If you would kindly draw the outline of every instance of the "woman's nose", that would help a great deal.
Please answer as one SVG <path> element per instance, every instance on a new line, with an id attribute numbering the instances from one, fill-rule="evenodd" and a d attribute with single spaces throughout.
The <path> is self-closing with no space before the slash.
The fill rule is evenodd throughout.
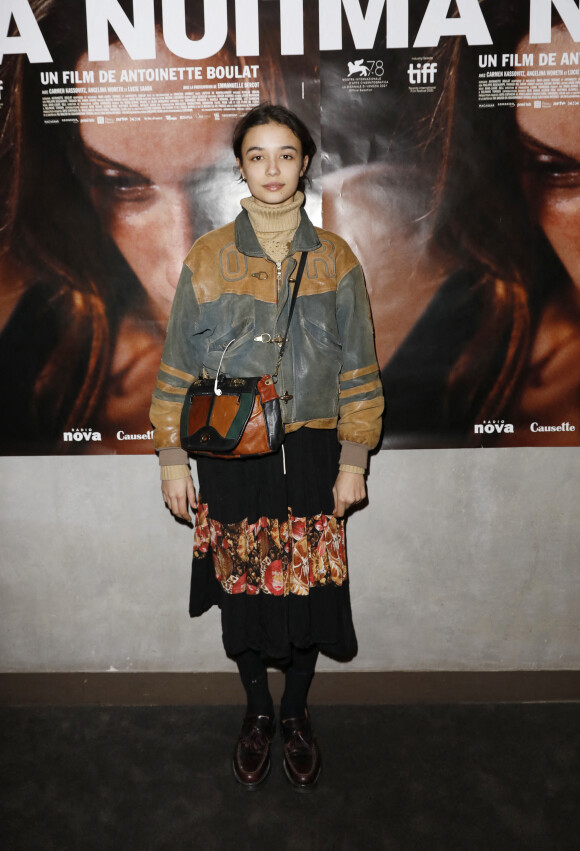
<path id="1" fill-rule="evenodd" d="M 268 161 L 267 174 L 274 175 L 279 173 L 279 167 L 278 162 L 276 158 L 273 158 Z"/>

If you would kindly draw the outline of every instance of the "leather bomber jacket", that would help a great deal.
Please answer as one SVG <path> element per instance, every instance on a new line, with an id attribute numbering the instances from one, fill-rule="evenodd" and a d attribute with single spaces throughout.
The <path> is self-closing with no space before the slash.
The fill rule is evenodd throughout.
<path id="1" fill-rule="evenodd" d="M 233 222 L 199 238 L 187 255 L 176 291 L 150 413 L 155 430 L 154 440 L 157 451 L 180 447 L 179 418 L 186 390 L 195 377 L 203 374 L 214 377 L 218 371 L 233 377 L 274 373 L 280 345 L 268 340 L 282 337 L 286 329 L 294 275 L 302 251 L 309 252 L 278 377 L 278 394 L 293 397 L 280 405 L 287 432 L 304 425 L 327 428 L 338 426 L 339 442 L 359 445 L 364 467 L 368 450 L 376 446 L 380 437 L 383 397 L 375 349 L 371 315 L 362 269 L 348 245 L 338 236 L 313 226 L 304 210 L 286 259 L 278 265 L 266 257 L 244 209 Z"/>

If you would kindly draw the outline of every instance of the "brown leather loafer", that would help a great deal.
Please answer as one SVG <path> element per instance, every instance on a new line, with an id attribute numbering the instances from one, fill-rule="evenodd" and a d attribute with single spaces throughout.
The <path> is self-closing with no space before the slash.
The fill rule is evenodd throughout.
<path id="1" fill-rule="evenodd" d="M 240 783 L 250 789 L 254 788 L 262 782 L 268 774 L 270 769 L 270 747 L 275 729 L 275 720 L 265 715 L 247 715 L 243 721 L 240 734 L 236 743 L 233 759 L 233 774 Z"/>
<path id="2" fill-rule="evenodd" d="M 307 711 L 303 718 L 292 718 L 281 721 L 281 726 L 284 745 L 284 768 L 287 778 L 298 791 L 308 791 L 316 784 L 321 770 L 321 757 L 316 738 L 313 733 L 309 716 Z"/>

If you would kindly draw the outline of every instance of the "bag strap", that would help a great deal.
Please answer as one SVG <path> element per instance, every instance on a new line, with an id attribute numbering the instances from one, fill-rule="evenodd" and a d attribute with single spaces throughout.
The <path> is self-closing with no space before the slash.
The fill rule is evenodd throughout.
<path id="1" fill-rule="evenodd" d="M 305 266 L 308 252 L 303 251 L 299 262 L 290 306 L 288 320 L 286 330 L 281 345 L 274 373 L 273 374 L 273 379 L 277 378 L 278 373 L 281 362 L 288 340 L 289 329 L 297 299 L 299 289 Z"/>

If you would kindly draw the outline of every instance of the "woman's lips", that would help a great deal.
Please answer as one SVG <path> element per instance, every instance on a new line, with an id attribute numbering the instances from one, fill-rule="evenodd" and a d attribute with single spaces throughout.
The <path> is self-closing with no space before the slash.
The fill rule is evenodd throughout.
<path id="1" fill-rule="evenodd" d="M 278 183 L 270 183 L 265 185 L 265 189 L 272 191 L 276 191 L 282 188 L 284 184 Z"/>

